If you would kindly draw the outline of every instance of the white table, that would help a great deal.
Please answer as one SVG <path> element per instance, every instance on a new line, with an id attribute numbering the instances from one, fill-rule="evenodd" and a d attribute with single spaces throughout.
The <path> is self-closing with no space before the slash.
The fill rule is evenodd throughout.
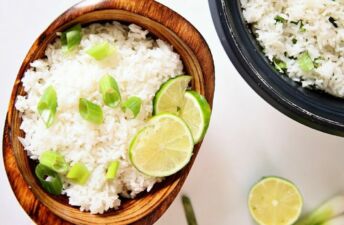
<path id="1" fill-rule="evenodd" d="M 161 2 L 178 12 L 195 25 L 203 35 L 208 43 L 213 53 L 216 69 L 216 89 L 213 114 L 209 130 L 197 160 L 181 192 L 186 193 L 191 197 L 199 223 L 204 225 L 213 224 L 221 225 L 228 224 L 253 225 L 246 206 L 248 192 L 252 184 L 263 176 L 274 175 L 285 177 L 295 182 L 300 188 L 305 200 L 305 209 L 310 209 L 329 197 L 344 190 L 344 139 L 319 132 L 299 124 L 283 115 L 266 103 L 256 94 L 250 88 L 239 75 L 227 57 L 218 38 L 212 22 L 207 0 L 161 0 Z M 0 102 L 1 106 L 0 117 L 0 128 L 2 128 L 10 95 L 11 89 L 21 62 L 34 40 L 50 23 L 53 19 L 79 0 L 13 0 L 1 0 L 0 5 L 0 91 Z M 0 169 L 0 190 L 1 208 L 0 212 L 1 224 L 8 225 L 20 224 L 25 225 L 33 224 L 17 202 L 8 182 L 1 158 Z M 156 224 L 160 225 L 181 225 L 186 224 L 180 199 L 178 197 L 167 212 Z"/>

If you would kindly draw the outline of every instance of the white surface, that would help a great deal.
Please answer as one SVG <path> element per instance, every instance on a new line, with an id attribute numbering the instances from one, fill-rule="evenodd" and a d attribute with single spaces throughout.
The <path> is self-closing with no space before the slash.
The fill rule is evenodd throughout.
<path id="1" fill-rule="evenodd" d="M 282 176 L 292 180 L 301 188 L 305 201 L 305 209 L 310 209 L 334 194 L 344 190 L 344 164 L 342 160 L 344 156 L 344 139 L 316 131 L 295 122 L 275 110 L 254 93 L 238 74 L 228 59 L 217 37 L 209 12 L 207 0 L 187 0 L 183 1 L 167 0 L 160 1 L 181 14 L 198 28 L 207 41 L 213 53 L 216 70 L 216 89 L 213 115 L 210 128 L 196 162 L 182 191 L 190 196 L 193 202 L 199 224 L 232 224 L 249 225 L 253 224 L 249 216 L 246 205 L 248 191 L 251 185 L 263 176 L 270 175 Z M 2 128 L 13 82 L 20 65 L 29 48 L 35 39 L 48 24 L 77 0 L 49 0 L 13 1 L 5 0 L 0 2 L 0 67 L 2 71 L 0 77 L 0 102 L 1 106 L 0 117 L 0 127 Z M 25 225 L 33 224 L 30 219 L 21 208 L 17 202 L 10 188 L 1 158 L 0 169 L 0 190 L 1 208 L 0 212 L 1 224 L 10 225 L 20 224 Z M 160 225 L 181 225 L 186 224 L 180 200 L 178 197 L 167 212 L 156 224 Z"/>

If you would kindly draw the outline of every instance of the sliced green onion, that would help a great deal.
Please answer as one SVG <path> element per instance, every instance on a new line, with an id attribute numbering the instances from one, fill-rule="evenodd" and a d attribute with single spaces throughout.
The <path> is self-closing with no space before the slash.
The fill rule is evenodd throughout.
<path id="1" fill-rule="evenodd" d="M 141 106 L 142 102 L 141 98 L 134 96 L 133 96 L 129 98 L 122 104 L 122 108 L 124 112 L 130 114 L 131 119 L 132 118 L 135 118 L 139 113 L 141 109 Z"/>
<path id="2" fill-rule="evenodd" d="M 87 168 L 83 163 L 76 163 L 70 168 L 69 172 L 68 172 L 66 177 L 73 182 L 78 184 L 83 185 L 88 181 L 90 174 L 90 173 Z"/>
<path id="3" fill-rule="evenodd" d="M 41 164 L 38 164 L 35 169 L 35 173 L 41 184 L 44 189 L 48 192 L 54 195 L 60 195 L 62 192 L 62 182 L 59 176 L 56 172 Z"/>
<path id="4" fill-rule="evenodd" d="M 103 42 L 94 45 L 85 52 L 92 57 L 97 60 L 101 60 L 112 55 L 116 53 L 116 51 L 117 51 L 115 47 L 107 42 Z"/>
<path id="5" fill-rule="evenodd" d="M 109 75 L 106 75 L 102 77 L 99 84 L 100 88 L 100 91 L 102 95 L 103 100 L 105 104 L 106 105 L 113 108 L 117 106 L 119 103 L 121 99 L 121 97 L 119 89 L 116 81 L 113 77 Z"/>
<path id="6" fill-rule="evenodd" d="M 82 37 L 81 29 L 81 25 L 79 24 L 76 25 L 66 31 L 62 33 L 61 39 L 62 45 L 67 46 L 68 51 L 69 50 L 71 50 L 75 47 L 80 44 Z"/>
<path id="7" fill-rule="evenodd" d="M 182 201 L 188 225 L 197 225 L 197 221 L 195 215 L 191 202 L 191 201 L 187 196 L 183 195 L 182 197 Z"/>
<path id="8" fill-rule="evenodd" d="M 103 113 L 102 108 L 98 105 L 91 102 L 83 98 L 80 98 L 79 101 L 79 112 L 82 118 L 88 121 L 96 124 L 100 124 L 103 123 Z"/>
<path id="9" fill-rule="evenodd" d="M 287 68 L 287 64 L 283 61 L 279 59 L 275 58 L 273 58 L 273 62 L 275 67 L 279 72 L 283 73 L 285 72 Z"/>
<path id="10" fill-rule="evenodd" d="M 337 196 L 333 198 L 326 202 L 321 206 L 295 224 L 296 225 L 316 225 L 321 224 L 329 220 L 342 214 L 344 214 L 344 196 Z"/>
<path id="11" fill-rule="evenodd" d="M 297 61 L 299 66 L 303 71 L 308 72 L 312 71 L 315 68 L 312 60 L 307 50 L 306 52 L 304 52 L 299 56 Z"/>
<path id="12" fill-rule="evenodd" d="M 53 86 L 49 86 L 44 92 L 40 99 L 39 103 L 38 104 L 37 109 L 41 117 L 44 122 L 46 127 L 48 128 L 53 124 L 55 117 L 57 109 L 57 95 L 55 90 Z"/>
<path id="13" fill-rule="evenodd" d="M 117 159 L 116 161 L 111 162 L 107 170 L 106 175 L 106 179 L 111 180 L 109 179 L 114 179 L 116 177 L 120 163 Z"/>
<path id="14" fill-rule="evenodd" d="M 40 163 L 45 166 L 58 173 L 59 173 L 63 174 L 67 172 L 68 168 L 68 166 L 66 162 L 65 161 L 64 157 L 60 154 L 56 152 L 52 151 L 46 151 L 41 154 L 39 158 Z"/>

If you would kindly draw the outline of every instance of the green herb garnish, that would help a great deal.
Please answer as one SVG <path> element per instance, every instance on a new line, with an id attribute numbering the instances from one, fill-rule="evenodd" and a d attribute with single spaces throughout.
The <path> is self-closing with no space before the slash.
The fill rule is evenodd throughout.
<path id="1" fill-rule="evenodd" d="M 283 61 L 279 59 L 275 58 L 273 58 L 273 63 L 275 67 L 278 71 L 279 72 L 284 73 L 287 69 L 287 64 Z"/>

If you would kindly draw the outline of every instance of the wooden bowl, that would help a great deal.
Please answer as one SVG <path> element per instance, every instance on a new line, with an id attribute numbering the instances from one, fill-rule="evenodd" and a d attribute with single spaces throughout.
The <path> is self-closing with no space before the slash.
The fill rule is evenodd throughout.
<path id="1" fill-rule="evenodd" d="M 180 190 L 190 170 L 200 148 L 200 144 L 196 145 L 191 162 L 180 172 L 166 179 L 161 183 L 156 185 L 151 192 L 142 194 L 131 200 L 123 199 L 121 207 L 117 210 L 112 210 L 102 215 L 92 215 L 87 212 L 81 212 L 78 208 L 70 206 L 65 196 L 56 197 L 48 194 L 40 186 L 34 174 L 32 164 L 17 137 L 23 137 L 24 133 L 20 129 L 21 119 L 19 113 L 14 106 L 17 95 L 25 95 L 21 82 L 24 73 L 29 67 L 31 62 L 44 56 L 46 46 L 56 38 L 56 32 L 62 31 L 76 23 L 87 24 L 98 21 L 104 21 L 115 20 L 127 23 L 135 23 L 149 30 L 153 35 L 170 43 L 180 55 L 184 64 L 186 72 L 193 76 L 193 88 L 205 96 L 212 106 L 214 91 L 214 67 L 211 53 L 206 43 L 198 31 L 185 19 L 170 9 L 152 0 L 106 0 L 100 1 L 86 0 L 72 7 L 60 16 L 37 38 L 23 62 L 16 79 L 11 98 L 4 130 L 3 151 L 5 166 L 12 188 L 19 202 L 31 218 L 38 224 L 120 224 L 152 224 L 165 212 Z"/>

